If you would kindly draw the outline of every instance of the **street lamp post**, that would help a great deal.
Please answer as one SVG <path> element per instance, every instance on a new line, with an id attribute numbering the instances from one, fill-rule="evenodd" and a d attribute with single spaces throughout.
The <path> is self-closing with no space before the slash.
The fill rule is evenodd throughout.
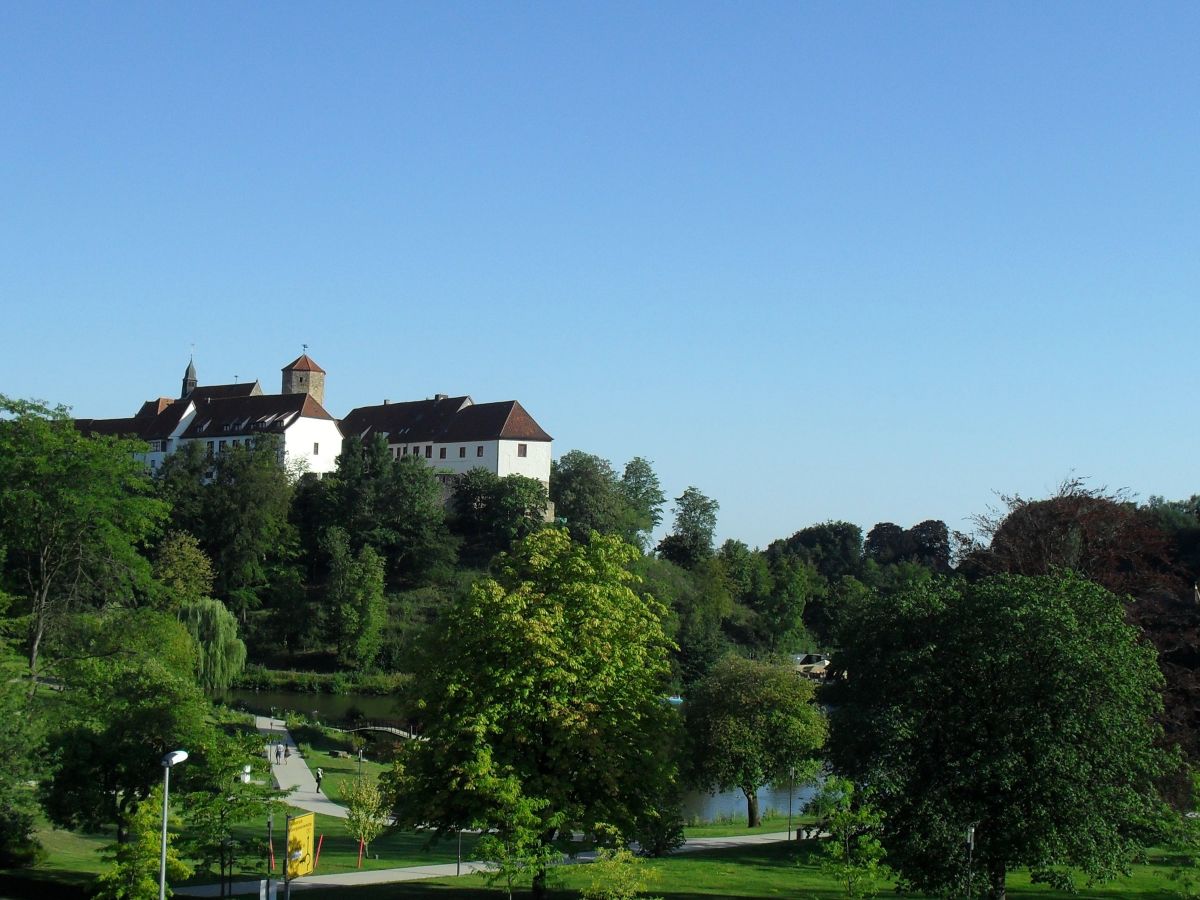
<path id="1" fill-rule="evenodd" d="M 789 786 L 788 809 L 788 826 L 787 839 L 791 842 L 792 834 L 792 812 L 794 788 L 794 784 L 795 770 L 793 765 L 789 770 Z"/>
<path id="2" fill-rule="evenodd" d="M 172 767 L 187 760 L 189 754 L 184 750 L 175 750 L 163 755 L 161 762 L 164 769 L 164 785 L 162 823 L 160 869 L 159 900 L 165 900 L 166 863 L 167 857 L 168 800 L 169 792 L 169 774 Z"/>
<path id="3" fill-rule="evenodd" d="M 975 824 L 971 824 L 967 826 L 966 841 L 968 852 L 967 881 L 967 896 L 968 900 L 972 897 L 972 874 L 973 852 L 975 841 Z"/>

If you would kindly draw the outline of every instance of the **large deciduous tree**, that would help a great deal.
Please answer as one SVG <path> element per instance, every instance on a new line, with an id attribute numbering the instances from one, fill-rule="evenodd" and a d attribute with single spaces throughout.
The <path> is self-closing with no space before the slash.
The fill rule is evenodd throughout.
<path id="1" fill-rule="evenodd" d="M 692 740 L 692 781 L 703 790 L 740 788 L 746 797 L 749 828 L 761 825 L 757 791 L 766 783 L 789 775 L 795 770 L 807 776 L 815 773 L 817 752 L 824 742 L 826 730 L 824 716 L 813 702 L 813 683 L 800 677 L 793 668 L 729 655 L 691 690 L 685 708 L 687 731 Z"/>
<path id="2" fill-rule="evenodd" d="M 214 695 L 224 692 L 244 669 L 247 653 L 244 642 L 239 638 L 236 618 L 220 601 L 213 598 L 203 597 L 184 603 L 179 612 L 180 620 L 196 642 L 198 651 L 197 678 L 202 688 Z"/>
<path id="3" fill-rule="evenodd" d="M 719 503 L 705 495 L 693 486 L 689 486 L 675 501 L 673 531 L 660 542 L 658 549 L 661 556 L 685 568 L 693 568 L 713 555 L 712 547 L 719 508 Z"/>
<path id="4" fill-rule="evenodd" d="M 443 617 L 420 676 L 420 698 L 428 722 L 423 741 L 406 745 L 392 785 L 400 821 L 426 824 L 447 836 L 462 828 L 496 829 L 498 834 L 534 834 L 539 846 L 549 845 L 558 833 L 609 823 L 631 835 L 674 781 L 674 765 L 666 749 L 675 712 L 663 701 L 669 673 L 669 642 L 663 631 L 661 605 L 632 591 L 629 568 L 639 551 L 614 537 L 593 535 L 586 544 L 573 543 L 565 529 L 545 529 L 519 543 L 510 557 L 501 557 L 498 577 L 479 581 Z M 544 869 L 534 878 L 535 894 L 544 894 Z"/>
<path id="5" fill-rule="evenodd" d="M 330 514 L 325 524 L 340 526 L 349 537 L 351 550 L 356 553 L 367 545 L 384 559 L 388 581 L 395 586 L 411 587 L 423 584 L 454 562 L 457 544 L 447 530 L 440 486 L 434 470 L 414 454 L 397 458 L 391 455 L 385 435 L 377 435 L 367 444 L 352 435 L 344 440 L 336 471 L 326 478 L 325 502 Z"/>
<path id="6" fill-rule="evenodd" d="M 151 567 L 140 551 L 144 542 L 155 533 L 166 515 L 166 505 L 149 496 L 150 482 L 135 454 L 145 449 L 143 442 L 104 436 L 85 436 L 62 408 L 0 396 L 0 547 L 6 547 L 5 582 L 28 614 L 27 652 L 32 691 L 41 672 L 41 653 L 48 630 L 70 605 L 81 600 L 126 601 L 151 590 Z"/>
<path id="7" fill-rule="evenodd" d="M 617 475 L 609 461 L 593 454 L 578 450 L 571 450 L 553 463 L 550 484 L 550 498 L 555 505 L 555 515 L 564 520 L 572 536 L 578 541 L 585 542 L 593 531 L 608 534 L 620 532 L 625 515 L 625 509 Z"/>
<path id="8" fill-rule="evenodd" d="M 961 889 L 966 871 L 965 829 L 975 824 L 974 860 L 992 897 L 1004 897 L 1006 874 L 1017 867 L 1028 867 L 1036 880 L 1064 884 L 1075 868 L 1094 880 L 1118 875 L 1148 838 L 1164 809 L 1154 785 L 1173 765 L 1173 757 L 1158 748 L 1161 679 L 1153 650 L 1124 619 L 1120 600 L 1106 590 L 1073 574 L 1039 577 L 999 576 L 972 583 L 936 579 L 915 584 L 892 596 L 862 593 L 842 618 L 843 641 L 836 661 L 848 676 L 831 688 L 832 728 L 829 754 L 838 772 L 869 788 L 871 801 L 885 813 L 883 836 L 889 860 L 905 885 L 920 891 L 941 893 Z"/>
<path id="9" fill-rule="evenodd" d="M 628 541 L 646 549 L 652 532 L 662 522 L 662 507 L 666 499 L 657 475 L 654 471 L 651 462 L 641 457 L 636 457 L 626 463 L 620 482 L 619 488 L 627 506 L 627 520 L 623 535 Z"/>
<path id="10" fill-rule="evenodd" d="M 541 527 L 545 518 L 548 502 L 546 487 L 536 479 L 516 474 L 500 477 L 484 468 L 476 468 L 464 474 L 455 484 L 453 529 L 465 540 L 460 556 L 471 563 L 485 565 L 496 553 L 509 550 L 514 543 Z"/>
<path id="11" fill-rule="evenodd" d="M 371 667 L 379 653 L 386 611 L 384 596 L 384 565 L 382 559 L 371 546 L 362 546 L 356 555 L 351 554 L 349 536 L 340 528 L 333 527 L 326 531 L 326 547 L 331 559 L 331 572 L 328 586 L 326 623 L 337 648 L 339 664 L 362 671 Z"/>
<path id="12" fill-rule="evenodd" d="M 64 689 L 54 703 L 48 735 L 50 776 L 40 785 L 42 803 L 51 820 L 62 827 L 96 829 L 115 824 L 122 840 L 135 812 L 162 777 L 161 757 L 168 751 L 182 748 L 201 758 L 216 736 L 209 719 L 211 707 L 194 679 L 196 647 L 183 625 L 169 615 L 143 609 L 109 611 L 101 616 L 76 616 L 70 638 L 70 658 L 64 658 L 57 670 Z M 181 779 L 185 785 L 197 766 L 183 767 Z"/>

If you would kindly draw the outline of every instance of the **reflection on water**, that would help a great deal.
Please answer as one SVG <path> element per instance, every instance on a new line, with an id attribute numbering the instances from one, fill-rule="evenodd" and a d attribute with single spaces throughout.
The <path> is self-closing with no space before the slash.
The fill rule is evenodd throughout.
<path id="1" fill-rule="evenodd" d="M 739 789 L 713 795 L 697 792 L 689 792 L 684 796 L 683 813 L 685 821 L 707 822 L 729 820 L 745 824 L 747 816 L 746 797 Z M 786 782 L 781 785 L 762 787 L 758 793 L 760 814 L 765 817 L 770 811 L 786 815 L 788 809 L 789 787 Z M 817 789 L 811 784 L 797 784 L 791 792 L 793 814 L 798 816 Z"/>
<path id="2" fill-rule="evenodd" d="M 227 705 L 263 715 L 269 715 L 273 708 L 280 716 L 286 711 L 293 711 L 311 717 L 315 711 L 320 721 L 338 725 L 353 720 L 399 720 L 402 716 L 396 698 L 391 696 L 357 695 L 338 695 L 289 691 L 257 691 L 237 689 L 230 691 L 220 699 Z"/>

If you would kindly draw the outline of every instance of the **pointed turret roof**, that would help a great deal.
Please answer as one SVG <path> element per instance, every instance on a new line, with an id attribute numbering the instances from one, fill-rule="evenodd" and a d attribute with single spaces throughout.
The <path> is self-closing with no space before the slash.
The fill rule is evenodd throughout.
<path id="1" fill-rule="evenodd" d="M 294 361 L 283 368 L 282 371 L 307 371 L 325 374 L 325 370 L 313 361 L 305 352 Z"/>

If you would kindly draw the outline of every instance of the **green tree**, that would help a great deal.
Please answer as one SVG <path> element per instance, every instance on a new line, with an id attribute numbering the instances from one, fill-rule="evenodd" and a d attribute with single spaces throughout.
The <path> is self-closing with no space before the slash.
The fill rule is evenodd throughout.
<path id="1" fill-rule="evenodd" d="M 369 545 L 383 558 L 390 584 L 406 587 L 418 586 L 436 577 L 453 564 L 457 551 L 455 542 L 447 529 L 441 488 L 436 471 L 414 455 L 393 458 L 384 435 L 378 435 L 366 444 L 352 436 L 345 439 L 335 472 L 326 477 L 330 518 L 325 524 L 340 526 L 349 537 L 351 550 L 355 553 Z"/>
<path id="2" fill-rule="evenodd" d="M 290 565 L 295 553 L 296 536 L 288 519 L 293 484 L 283 462 L 282 443 L 276 435 L 263 435 L 253 446 L 237 445 L 216 457 L 211 482 L 205 486 L 203 510 L 205 531 L 198 534 L 215 567 L 217 596 L 244 622 L 248 611 L 260 606 L 278 567 Z"/>
<path id="3" fill-rule="evenodd" d="M 693 687 L 685 707 L 687 733 L 693 738 L 691 773 L 696 786 L 704 790 L 740 788 L 746 797 L 749 828 L 761 825 L 757 791 L 765 784 L 798 771 L 804 778 L 816 772 L 816 753 L 824 743 L 826 728 L 824 717 L 813 701 L 813 684 L 797 676 L 792 668 L 728 655 L 707 676 Z"/>
<path id="4" fill-rule="evenodd" d="M 166 592 L 162 607 L 174 610 L 185 604 L 211 596 L 214 580 L 211 561 L 200 547 L 199 542 L 194 536 L 185 532 L 172 531 L 168 534 L 158 548 L 153 567 L 154 575 Z"/>
<path id="5" fill-rule="evenodd" d="M 160 812 L 162 804 L 162 786 L 156 786 L 147 796 L 144 804 L 132 814 L 129 831 L 129 839 L 109 846 L 103 854 L 113 864 L 98 877 L 95 897 L 99 900 L 155 900 L 159 895 L 160 856 L 161 850 Z M 180 859 L 172 836 L 167 834 L 167 882 L 184 880 L 192 874 L 192 869 Z M 168 884 L 166 896 L 173 896 Z"/>
<path id="6" fill-rule="evenodd" d="M 343 530 L 335 527 L 326 531 L 326 548 L 332 560 L 327 599 L 328 617 L 340 664 L 361 671 L 371 667 L 379 653 L 386 610 L 384 598 L 384 566 L 381 558 L 371 546 L 363 546 L 355 557 L 351 555 L 349 538 Z"/>
<path id="7" fill-rule="evenodd" d="M 0 546 L 6 547 L 5 584 L 18 597 L 20 610 L 28 614 L 27 649 L 31 694 L 41 673 L 41 653 L 47 633 L 72 605 L 83 600 L 129 600 L 152 590 L 151 567 L 140 551 L 144 542 L 155 534 L 166 514 L 166 505 L 149 496 L 150 482 L 134 454 L 145 449 L 144 443 L 112 437 L 83 435 L 64 410 L 0 395 Z"/>
<path id="8" fill-rule="evenodd" d="M 485 863 L 487 880 L 490 885 L 500 884 L 510 900 L 517 885 L 527 879 L 535 884 L 544 884 L 548 867 L 560 857 L 559 851 L 543 837 L 547 819 L 542 815 L 549 803 L 546 799 L 536 800 L 521 795 L 517 781 L 508 778 L 500 793 L 493 797 L 493 824 L 476 845 L 474 855 Z"/>
<path id="9" fill-rule="evenodd" d="M 809 804 L 808 811 L 822 816 L 816 832 L 828 832 L 829 838 L 823 846 L 822 871 L 842 885 L 844 896 L 852 898 L 874 897 L 891 874 L 883 861 L 887 855 L 881 842 L 883 814 L 856 795 L 853 782 L 834 776 L 825 780 L 818 795 Z"/>
<path id="10" fill-rule="evenodd" d="M 35 761 L 41 754 L 42 740 L 41 725 L 20 676 L 24 667 L 20 654 L 9 647 L 13 634 L 22 631 L 10 620 L 3 619 L 11 599 L 0 592 L 0 720 L 4 725 L 0 732 L 0 788 L 0 869 L 28 865 L 36 861 L 39 845 L 34 833 L 34 795 L 28 786 L 35 776 Z"/>
<path id="11" fill-rule="evenodd" d="M 592 531 L 604 534 L 620 533 L 629 519 L 628 512 L 617 474 L 608 460 L 579 450 L 572 450 L 553 462 L 550 483 L 550 498 L 555 505 L 555 515 L 565 521 L 575 541 L 586 542 Z"/>
<path id="12" fill-rule="evenodd" d="M 872 800 L 884 814 L 883 844 L 904 885 L 923 892 L 948 892 L 961 886 L 966 864 L 966 826 L 976 823 L 974 856 L 991 897 L 1004 897 L 1006 876 L 1012 868 L 1029 867 L 1034 880 L 1068 887 L 1073 868 L 1098 881 L 1123 873 L 1134 853 L 1157 834 L 1165 810 L 1154 784 L 1176 765 L 1172 757 L 1157 746 L 1162 732 L 1151 722 L 1160 708 L 1161 679 L 1153 651 L 1124 620 L 1121 601 L 1098 585 L 1071 574 L 1045 577 L 996 576 L 973 584 L 944 580 L 919 583 L 891 597 L 862 593 L 844 618 L 842 648 L 836 659 L 849 676 L 831 687 L 832 729 L 830 756 L 839 774 L 872 786 Z"/>
<path id="13" fill-rule="evenodd" d="M 135 812 L 162 777 L 161 758 L 166 752 L 182 748 L 200 757 L 216 738 L 209 717 L 211 707 L 194 679 L 197 649 L 183 625 L 170 616 L 147 609 L 110 611 L 101 616 L 77 617 L 70 639 L 73 656 L 58 666 L 63 689 L 56 701 L 48 735 L 49 775 L 39 786 L 42 804 L 51 820 L 62 827 L 98 829 L 115 824 L 122 840 Z M 181 767 L 184 785 L 196 766 Z"/>
<path id="14" fill-rule="evenodd" d="M 268 766 L 262 756 L 260 738 L 250 735 L 226 736 L 219 733 L 214 736 L 214 742 L 202 758 L 188 761 L 194 767 L 199 766 L 198 776 L 192 779 L 197 788 L 181 796 L 180 808 L 184 811 L 187 828 L 181 846 L 187 857 L 195 861 L 197 870 L 205 872 L 216 870 L 220 878 L 222 897 L 226 896 L 226 885 L 239 865 L 249 864 L 262 858 L 264 840 L 247 834 L 243 826 L 249 821 L 261 821 L 277 803 L 280 793 L 270 788 Z"/>
<path id="15" fill-rule="evenodd" d="M 689 486 L 675 501 L 673 531 L 660 542 L 658 549 L 660 555 L 685 568 L 693 568 L 712 555 L 712 547 L 719 506 L 718 502 L 706 496 L 693 486 Z"/>
<path id="16" fill-rule="evenodd" d="M 196 642 L 199 652 L 198 679 L 202 688 L 212 695 L 220 694 L 230 686 L 243 669 L 246 661 L 246 646 L 238 636 L 238 625 L 236 619 L 220 600 L 204 597 L 184 602 L 179 613 L 180 620 Z"/>
<path id="17" fill-rule="evenodd" d="M 420 674 L 420 702 L 427 720 L 425 740 L 406 745 L 391 786 L 400 822 L 426 824 L 444 836 L 466 827 L 498 829 L 522 847 L 531 831 L 539 848 L 549 848 L 560 829 L 588 828 L 605 821 L 630 834 L 674 779 L 674 763 L 662 750 L 675 713 L 662 699 L 668 682 L 670 644 L 662 628 L 663 609 L 655 600 L 634 594 L 629 568 L 639 551 L 615 537 L 595 535 L 584 545 L 573 543 L 565 530 L 547 528 L 528 537 L 498 564 L 498 577 L 480 580 L 442 619 Z M 544 869 L 534 879 L 535 894 L 544 894 Z"/>
<path id="18" fill-rule="evenodd" d="M 624 539 L 646 550 L 651 534 L 662 521 L 662 508 L 666 499 L 659 480 L 650 462 L 642 457 L 635 457 L 626 464 L 619 483 L 619 490 L 627 509 L 627 519 L 623 532 Z"/>
<path id="19" fill-rule="evenodd" d="M 361 854 L 369 849 L 369 844 L 382 833 L 389 819 L 386 797 L 375 778 L 359 777 L 351 782 L 347 790 L 345 800 L 347 808 L 347 825 L 350 833 L 358 839 L 360 849 L 359 862 L 361 868 Z"/>
<path id="20" fill-rule="evenodd" d="M 509 550 L 514 543 L 541 527 L 545 518 L 548 502 L 546 488 L 539 480 L 519 475 L 509 475 L 502 478 L 485 469 L 476 468 L 463 475 L 455 484 L 453 529 L 466 541 L 461 556 L 478 564 L 486 564 L 496 553 Z"/>

